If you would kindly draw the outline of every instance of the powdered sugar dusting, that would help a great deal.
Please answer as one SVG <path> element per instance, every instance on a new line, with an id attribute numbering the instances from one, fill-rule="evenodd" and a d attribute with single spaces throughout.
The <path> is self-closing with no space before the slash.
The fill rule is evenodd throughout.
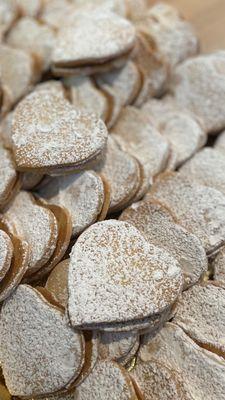
<path id="1" fill-rule="evenodd" d="M 0 345 L 1 361 L 7 386 L 12 394 L 18 396 L 32 397 L 42 394 L 42 395 L 57 391 L 68 385 L 77 375 L 82 367 L 83 359 L 83 346 L 81 334 L 74 331 L 67 324 L 63 313 L 56 308 L 52 306 L 34 289 L 26 285 L 20 285 L 7 302 L 6 301 L 1 312 L 0 331 Z"/>
<path id="2" fill-rule="evenodd" d="M 201 117 L 207 132 L 212 133 L 225 128 L 225 119 L 223 111 L 224 98 L 225 94 L 225 52 L 221 51 L 208 55 L 202 55 L 186 61 L 177 67 L 173 73 L 170 85 L 170 89 L 174 99 L 180 107 L 183 107 Z"/>
<path id="3" fill-rule="evenodd" d="M 0 44 L 0 60 L 1 80 L 4 87 L 5 94 L 4 92 L 2 111 L 4 112 L 8 111 L 10 107 L 24 95 L 28 92 L 33 79 L 33 61 L 29 54 L 22 50 L 12 48 L 6 45 Z"/>
<path id="4" fill-rule="evenodd" d="M 155 43 L 157 50 L 164 58 L 168 63 L 172 67 L 189 57 L 194 55 L 198 52 L 199 46 L 199 42 L 191 24 L 183 19 L 179 14 L 176 8 L 164 3 L 160 3 L 150 8 L 138 24 L 138 29 L 145 32 Z"/>
<path id="5" fill-rule="evenodd" d="M 95 368 L 85 380 L 82 384 L 78 386 L 75 392 L 74 400 L 97 400 L 101 399 L 108 400 L 112 399 L 112 393 L 114 400 L 135 400 L 136 398 L 134 390 L 130 379 L 128 374 L 126 370 L 111 361 L 99 361 Z"/>
<path id="6" fill-rule="evenodd" d="M 150 197 L 160 201 L 160 202 L 171 210 L 181 224 L 188 230 L 194 234 L 200 239 L 208 254 L 215 252 L 225 241 L 225 196 L 220 192 L 210 187 L 206 187 L 193 182 L 187 178 L 178 173 L 173 173 L 161 178 L 153 185 L 149 194 Z"/>
<path id="7" fill-rule="evenodd" d="M 67 208 L 71 215 L 73 228 L 73 236 L 79 235 L 82 231 L 95 222 L 102 209 L 104 201 L 104 186 L 101 178 L 93 171 L 85 171 L 79 174 L 75 174 L 53 178 L 49 182 L 43 189 L 39 191 L 39 194 L 45 198 L 51 203 L 59 205 Z"/>
<path id="8" fill-rule="evenodd" d="M 30 17 L 25 17 L 20 19 L 17 23 L 11 30 L 7 38 L 7 43 L 11 46 L 16 48 L 23 49 L 33 55 L 37 57 L 41 63 L 44 69 L 48 69 L 50 65 L 51 57 L 51 53 L 54 46 L 55 36 L 54 32 L 48 26 L 41 24 L 34 19 Z"/>
<path id="9" fill-rule="evenodd" d="M 139 344 L 139 336 L 137 332 L 101 332 L 100 334 L 99 353 L 101 358 L 117 361 L 121 358 L 127 356 L 132 349 L 135 345 L 138 340 Z"/>
<path id="10" fill-rule="evenodd" d="M 13 248 L 12 243 L 9 237 L 4 231 L 0 230 L 0 281 L 3 279 L 10 267 L 13 254 Z"/>
<path id="11" fill-rule="evenodd" d="M 21 101 L 15 110 L 12 124 L 14 151 L 17 164 L 20 168 L 35 168 L 54 167 L 70 165 L 78 165 L 90 158 L 100 153 L 106 144 L 107 138 L 107 131 L 103 122 L 99 120 L 92 114 L 83 113 L 76 110 L 65 100 L 59 95 L 53 92 L 43 90 L 31 94 Z"/>
<path id="12" fill-rule="evenodd" d="M 135 204 L 135 208 L 133 205 L 123 212 L 119 219 L 133 224 L 146 238 L 151 243 L 165 250 L 177 260 L 181 268 L 184 275 L 184 283 L 185 287 L 195 284 L 207 269 L 208 265 L 205 251 L 199 239 L 194 235 L 190 233 L 185 229 L 176 223 L 168 210 L 156 202 L 153 202 L 149 199 Z"/>
<path id="13" fill-rule="evenodd" d="M 156 360 L 162 363 L 170 369 L 174 370 L 182 377 L 184 389 L 195 399 L 203 400 L 206 399 L 223 399 L 225 380 L 225 361 L 220 357 L 208 351 L 201 348 L 185 334 L 181 328 L 171 323 L 167 323 L 163 329 L 141 350 L 140 356 L 143 361 L 147 361 Z"/>
<path id="14" fill-rule="evenodd" d="M 17 179 L 17 174 L 11 154 L 8 150 L 4 149 L 0 144 L 0 208 L 4 204 L 12 189 Z"/>
<path id="15" fill-rule="evenodd" d="M 157 128 L 164 137 L 170 142 L 172 151 L 176 154 L 176 162 L 175 166 L 179 166 L 192 156 L 195 152 L 205 144 L 207 137 L 200 124 L 194 116 L 184 110 L 181 110 L 164 101 L 153 99 L 146 102 L 142 108 L 152 119 Z"/>
<path id="16" fill-rule="evenodd" d="M 199 152 L 190 160 L 182 166 L 180 170 L 182 175 L 187 177 L 200 184 L 215 188 L 221 192 L 225 195 L 225 179 L 224 175 L 225 165 L 225 154 L 224 154 L 216 149 L 206 147 Z"/>
<path id="17" fill-rule="evenodd" d="M 208 283 L 209 284 L 200 284 L 196 285 L 185 292 L 182 295 L 179 299 L 176 309 L 176 313 L 173 322 L 177 324 L 194 340 L 211 350 L 224 357 L 225 357 L 225 336 L 224 332 L 225 322 L 225 288 Z"/>
<path id="18" fill-rule="evenodd" d="M 136 160 L 131 156 L 127 153 L 121 150 L 114 138 L 114 135 L 110 135 L 108 139 L 107 147 L 105 156 L 103 160 L 96 166 L 95 170 L 99 173 L 103 175 L 106 179 L 110 187 L 110 211 L 118 210 L 124 207 L 134 196 L 137 191 L 140 184 L 140 172 L 138 164 Z"/>
<path id="19" fill-rule="evenodd" d="M 185 394 L 185 390 L 182 386 L 182 380 L 176 371 L 170 369 L 156 360 L 153 359 L 149 362 L 143 362 L 139 359 L 131 374 L 141 392 L 146 399 L 155 399 L 178 400 L 192 400 L 187 396 Z"/>
<path id="20" fill-rule="evenodd" d="M 64 79 L 64 83 L 69 90 L 71 100 L 73 105 L 78 109 L 96 114 L 100 118 L 105 120 L 108 112 L 108 105 L 106 96 L 99 90 L 95 86 L 90 77 L 85 77 L 80 76 L 76 77 L 69 77 Z"/>
<path id="21" fill-rule="evenodd" d="M 116 58 L 128 52 L 133 47 L 135 39 L 135 30 L 130 22 L 115 14 L 110 12 L 97 11 L 94 12 L 79 14 L 73 19 L 73 23 L 69 26 L 63 27 L 59 32 L 56 45 L 54 49 L 52 58 L 55 65 L 64 65 L 71 62 L 74 65 L 88 63 Z"/>
<path id="22" fill-rule="evenodd" d="M 149 244 L 136 228 L 125 222 L 119 222 L 114 219 L 91 225 L 78 239 L 71 252 L 69 270 L 69 316 L 73 326 L 84 326 L 101 323 L 126 321 L 143 318 L 162 311 L 175 301 L 181 289 L 182 283 L 182 274 L 177 262 L 167 253 L 154 246 Z M 163 275 L 162 280 L 154 280 L 153 275 L 158 269 Z"/>
<path id="23" fill-rule="evenodd" d="M 58 230 L 56 218 L 51 211 L 37 205 L 31 195 L 25 191 L 21 191 L 16 197 L 8 209 L 3 216 L 3 219 L 10 228 L 11 233 L 17 235 L 26 241 L 30 246 L 29 272 L 34 272 L 41 268 L 50 258 L 55 248 L 58 235 Z"/>
<path id="24" fill-rule="evenodd" d="M 130 106 L 123 109 L 117 122 L 113 127 L 113 131 L 116 135 L 116 137 L 123 149 L 131 154 L 139 160 L 142 165 L 146 168 L 149 178 L 161 172 L 165 167 L 167 159 L 169 155 L 169 146 L 167 140 L 163 138 L 157 130 L 152 124 L 147 114 Z"/>

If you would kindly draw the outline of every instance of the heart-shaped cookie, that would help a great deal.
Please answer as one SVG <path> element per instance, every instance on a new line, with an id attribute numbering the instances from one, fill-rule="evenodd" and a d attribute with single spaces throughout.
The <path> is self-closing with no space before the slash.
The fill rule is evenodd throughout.
<path id="1" fill-rule="evenodd" d="M 225 358 L 225 338 L 224 334 L 225 316 L 225 287 L 218 283 L 209 281 L 209 282 L 196 285 L 184 292 L 177 302 L 177 306 L 175 310 L 175 315 L 173 322 L 178 325 L 195 341 L 203 347 L 215 353 L 224 358 Z"/>
<path id="2" fill-rule="evenodd" d="M 225 163 L 225 154 L 214 148 L 206 147 L 193 157 L 182 166 L 180 170 L 182 175 L 187 177 L 192 180 L 202 185 L 208 186 L 217 189 L 225 195 L 225 179 L 224 175 Z"/>
<path id="3" fill-rule="evenodd" d="M 87 400 L 91 399 L 96 400 L 111 398 L 109 396 L 109 387 L 113 394 L 113 400 L 138 400 L 130 377 L 128 373 L 125 369 L 114 362 L 105 360 L 106 361 L 99 361 L 96 366 L 82 384 L 77 387 L 75 393 L 74 400 Z"/>
<path id="4" fill-rule="evenodd" d="M 181 270 L 177 262 L 164 251 L 148 243 L 138 230 L 128 223 L 114 220 L 109 220 L 92 225 L 79 237 L 72 250 L 70 258 L 68 285 L 69 294 L 68 309 L 71 322 L 73 326 L 83 328 L 94 324 L 127 321 L 143 318 L 162 312 L 175 301 L 181 289 L 183 281 Z"/>
<path id="5" fill-rule="evenodd" d="M 216 399 L 223 399 L 224 395 L 225 375 L 225 361 L 221 358 L 211 352 L 200 347 L 179 327 L 172 323 L 166 323 L 165 327 L 141 349 L 139 355 L 142 361 L 147 362 L 152 360 L 156 360 L 172 370 L 176 371 L 182 379 L 184 389 L 189 394 L 191 399 L 207 400 Z"/>
<path id="6" fill-rule="evenodd" d="M 11 107 L 23 96 L 27 93 L 35 77 L 34 74 L 34 62 L 31 56 L 23 50 L 15 49 L 11 47 L 1 43 L 0 48 L 0 58 L 1 80 L 2 97 L 1 106 L 1 112 L 3 115 L 10 110 Z"/>
<path id="7" fill-rule="evenodd" d="M 110 203 L 109 212 L 114 212 L 119 211 L 127 206 L 132 200 L 136 194 L 140 186 L 141 182 L 140 170 L 138 161 L 134 157 L 128 153 L 122 150 L 115 139 L 116 139 L 115 135 L 111 134 L 108 139 L 107 147 L 105 155 L 103 159 L 100 163 L 96 165 L 95 170 L 105 178 L 110 188 Z"/>
<path id="8" fill-rule="evenodd" d="M 52 212 L 37 204 L 33 196 L 29 193 L 24 191 L 20 191 L 6 212 L 1 216 L 0 220 L 8 229 L 10 233 L 19 237 L 27 242 L 30 248 L 30 254 L 27 274 L 29 275 L 39 270 L 51 257 L 55 249 L 58 238 L 58 231 L 57 220 Z"/>
<path id="9" fill-rule="evenodd" d="M 215 254 L 225 242 L 225 227 L 224 223 L 225 219 L 224 213 L 225 209 L 225 196 L 219 191 L 213 188 L 204 186 L 197 183 L 185 176 L 182 176 L 182 173 L 165 173 L 160 176 L 152 186 L 150 191 L 147 195 L 148 198 L 155 199 L 168 208 L 175 216 L 180 224 L 189 231 L 197 236 L 201 241 L 208 255 Z"/>
<path id="10" fill-rule="evenodd" d="M 100 64 L 107 62 L 122 56 L 132 50 L 135 42 L 135 30 L 133 26 L 130 22 L 114 13 L 101 11 L 94 11 L 87 14 L 79 14 L 73 19 L 73 23 L 68 26 L 64 26 L 60 29 L 53 52 L 52 59 L 53 64 L 58 67 L 62 67 L 67 66 L 71 67 Z"/>
<path id="11" fill-rule="evenodd" d="M 59 94 L 45 90 L 34 92 L 21 101 L 14 112 L 12 126 L 14 155 L 18 169 L 25 170 L 53 171 L 63 167 L 84 168 L 85 163 L 97 157 L 105 147 L 107 140 L 107 131 L 104 123 L 92 114 L 88 114 L 75 110 L 73 106 Z"/>
<path id="12" fill-rule="evenodd" d="M 0 347 L 1 360 L 3 371 L 7 386 L 13 395 L 25 397 L 33 397 L 59 391 L 70 385 L 78 375 L 81 370 L 84 359 L 84 344 L 82 335 L 69 327 L 62 311 L 49 303 L 41 293 L 27 285 L 20 285 L 14 293 L 5 303 L 1 311 L 0 332 L 1 332 Z"/>
<path id="13" fill-rule="evenodd" d="M 186 161 L 198 151 L 206 142 L 207 138 L 206 134 L 197 118 L 193 115 L 185 110 L 179 110 L 176 106 L 161 100 L 151 99 L 143 105 L 142 110 L 146 111 L 158 129 L 171 145 L 171 149 L 176 158 L 175 167 L 178 167 Z"/>
<path id="14" fill-rule="evenodd" d="M 149 179 L 164 170 L 169 154 L 169 143 L 159 132 L 152 123 L 147 113 L 132 106 L 128 106 L 123 109 L 116 124 L 113 126 L 113 133 L 124 151 L 126 151 L 138 159 L 145 169 Z"/>
<path id="15" fill-rule="evenodd" d="M 55 204 L 67 208 L 72 218 L 72 233 L 73 237 L 77 236 L 89 226 L 93 223 L 97 221 L 98 217 L 101 213 L 105 198 L 105 193 L 103 181 L 94 171 L 85 171 L 78 174 L 73 174 L 66 176 L 61 176 L 53 178 L 39 191 L 40 197 L 46 199 L 51 204 Z"/>
<path id="16" fill-rule="evenodd" d="M 173 256 L 178 261 L 184 275 L 184 289 L 198 282 L 201 276 L 207 271 L 208 265 L 206 254 L 201 242 L 198 238 L 179 225 L 168 210 L 159 203 L 146 198 L 146 200 L 133 204 L 122 213 L 120 220 L 129 222 L 135 226 L 146 238 L 151 243 L 163 249 Z"/>

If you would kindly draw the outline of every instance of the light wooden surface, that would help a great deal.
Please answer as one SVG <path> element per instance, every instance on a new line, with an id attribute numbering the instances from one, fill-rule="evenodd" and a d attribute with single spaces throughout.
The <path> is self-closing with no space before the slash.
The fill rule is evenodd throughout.
<path id="1" fill-rule="evenodd" d="M 192 22 L 200 38 L 202 52 L 208 52 L 219 49 L 225 49 L 225 0 L 162 0 L 168 3 L 177 7 L 186 18 Z M 156 3 L 158 0 L 150 0 L 150 3 Z"/>

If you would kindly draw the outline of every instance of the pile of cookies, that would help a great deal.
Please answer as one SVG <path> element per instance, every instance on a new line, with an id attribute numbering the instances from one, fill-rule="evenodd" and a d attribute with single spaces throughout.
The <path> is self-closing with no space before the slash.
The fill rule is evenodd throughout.
<path id="1" fill-rule="evenodd" d="M 165 3 L 148 4 L 147 0 L 0 0 L 0 400 L 26 399 L 33 400 L 225 400 L 225 110 L 225 50 L 199 56 L 199 41 L 191 25 L 172 7 Z"/>

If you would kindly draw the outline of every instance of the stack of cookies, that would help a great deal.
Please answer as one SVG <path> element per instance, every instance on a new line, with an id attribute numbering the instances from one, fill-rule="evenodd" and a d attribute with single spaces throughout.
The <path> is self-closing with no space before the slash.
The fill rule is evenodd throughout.
<path id="1" fill-rule="evenodd" d="M 216 400 L 225 400 L 225 111 L 225 51 L 199 55 L 199 42 L 192 26 L 171 6 L 161 3 L 151 6 L 143 0 L 0 0 L 0 400 Z"/>

